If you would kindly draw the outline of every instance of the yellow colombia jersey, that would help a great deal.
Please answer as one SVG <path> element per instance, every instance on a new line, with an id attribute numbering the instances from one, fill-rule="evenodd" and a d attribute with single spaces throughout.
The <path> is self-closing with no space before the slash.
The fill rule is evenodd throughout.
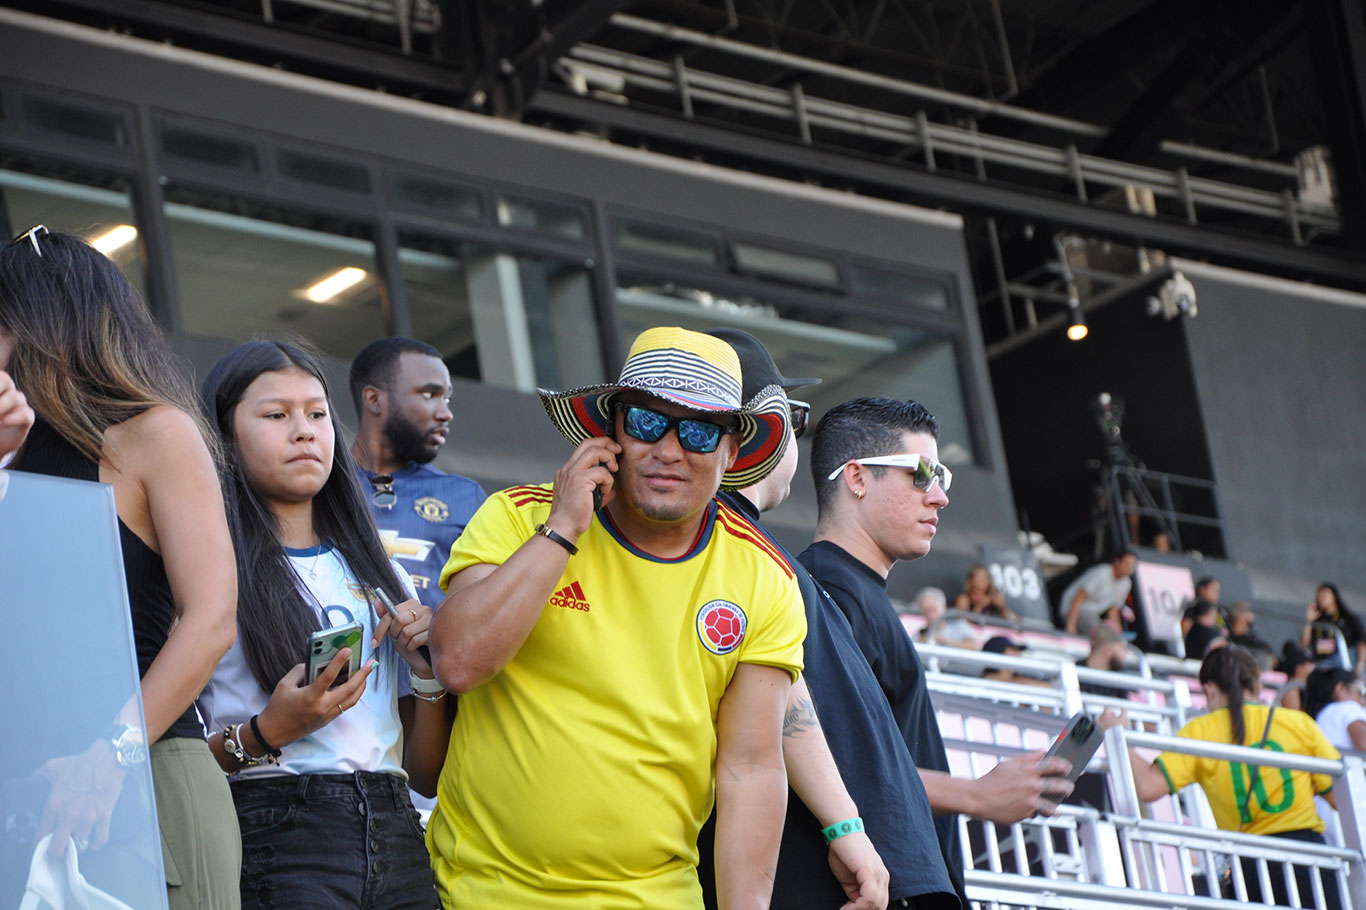
<path id="1" fill-rule="evenodd" d="M 686 555 L 668 561 L 649 556 L 627 542 L 602 510 L 583 536 L 531 633 L 517 654 L 494 678 L 461 698 L 427 839 L 444 905 L 463 908 L 701 908 L 702 900 L 696 873 L 698 831 L 712 809 L 718 703 L 740 662 L 801 670 L 805 617 L 791 565 L 743 518 L 713 499 L 697 540 Z M 501 564 L 530 538 L 551 509 L 551 486 L 515 487 L 489 497 L 455 544 L 439 582 L 444 590 L 452 574 L 475 564 Z"/>
<path id="2" fill-rule="evenodd" d="M 1220 828 L 1256 834 L 1268 834 L 1307 829 L 1323 832 L 1325 826 L 1315 810 L 1313 795 L 1331 790 L 1331 777 L 1295 770 L 1261 766 L 1248 799 L 1249 770 L 1244 764 L 1165 751 L 1155 761 L 1173 793 L 1193 782 L 1201 783 Z M 1279 707 L 1273 716 L 1266 749 L 1330 759 L 1341 758 L 1312 719 L 1301 711 Z M 1231 743 L 1232 734 L 1228 709 L 1218 709 L 1188 722 L 1177 735 L 1212 742 Z M 1259 703 L 1244 703 L 1245 745 L 1255 746 L 1261 742 L 1269 707 Z M 1238 813 L 1246 798 L 1246 814 L 1241 820 Z"/>

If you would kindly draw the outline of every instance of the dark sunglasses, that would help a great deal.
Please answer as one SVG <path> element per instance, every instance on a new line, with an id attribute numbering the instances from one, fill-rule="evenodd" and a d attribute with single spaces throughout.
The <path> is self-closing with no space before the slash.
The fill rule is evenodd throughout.
<path id="1" fill-rule="evenodd" d="M 48 229 L 42 225 L 36 225 L 13 239 L 9 245 L 18 245 L 22 244 L 26 241 L 30 243 L 35 253 L 41 258 L 43 254 L 38 242 L 40 236 L 44 236 L 49 234 Z"/>
<path id="2" fill-rule="evenodd" d="M 372 503 L 378 507 L 388 509 L 393 507 L 397 498 L 394 488 L 394 476 L 387 474 L 378 474 L 370 477 L 369 480 L 373 488 Z"/>
<path id="3" fill-rule="evenodd" d="M 626 433 L 637 440 L 652 444 L 663 438 L 670 429 L 676 428 L 679 444 L 686 450 L 703 454 L 715 451 L 722 436 L 735 430 L 734 428 L 699 419 L 674 417 L 641 406 L 617 405 L 616 409 L 624 415 L 623 426 Z"/>
<path id="4" fill-rule="evenodd" d="M 811 407 L 810 403 L 788 398 L 792 430 L 795 438 L 801 438 L 807 429 L 808 419 Z"/>

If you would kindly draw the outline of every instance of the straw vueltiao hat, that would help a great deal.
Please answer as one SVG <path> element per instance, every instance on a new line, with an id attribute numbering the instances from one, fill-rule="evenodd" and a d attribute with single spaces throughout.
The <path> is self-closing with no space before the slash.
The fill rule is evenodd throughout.
<path id="1" fill-rule="evenodd" d="M 766 386 L 745 403 L 741 398 L 743 385 L 740 361 L 731 345 L 708 335 L 677 327 L 655 327 L 642 332 L 633 343 L 617 382 L 560 392 L 537 390 L 550 420 L 572 444 L 607 435 L 612 422 L 612 403 L 617 392 L 634 389 L 699 412 L 738 415 L 740 449 L 734 465 L 724 474 L 720 489 L 736 490 L 751 486 L 766 477 L 780 461 L 790 437 L 790 413 L 780 385 Z"/>

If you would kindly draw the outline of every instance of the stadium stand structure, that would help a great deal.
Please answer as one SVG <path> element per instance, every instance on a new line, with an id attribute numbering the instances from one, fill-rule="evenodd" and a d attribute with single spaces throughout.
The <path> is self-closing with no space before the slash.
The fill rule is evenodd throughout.
<path id="1" fill-rule="evenodd" d="M 979 777 L 1003 759 L 1047 747 L 1077 710 L 1096 715 L 1106 708 L 1127 709 L 1130 728 L 1114 728 L 1086 771 L 1103 781 L 1105 806 L 1063 804 L 1051 819 L 1037 816 L 1008 826 L 959 816 L 968 896 L 978 910 L 1005 908 L 1228 908 L 1248 906 L 1247 885 L 1238 858 L 1253 859 L 1263 895 L 1271 895 L 1270 876 L 1293 865 L 1317 868 L 1336 881 L 1349 907 L 1366 907 L 1366 873 L 1361 846 L 1366 842 L 1366 777 L 1361 756 L 1348 754 L 1339 762 L 1175 737 L 1174 733 L 1203 707 L 1195 662 L 1136 654 L 1133 672 L 1097 671 L 1075 665 L 1066 635 L 1018 657 L 933 645 L 918 645 L 954 774 Z M 1149 804 L 1137 800 L 1125 746 L 1130 744 L 1149 757 L 1168 750 L 1269 767 L 1295 768 L 1332 775 L 1340 813 L 1328 813 L 1328 846 L 1220 830 L 1199 785 Z M 1320 908 L 1327 906 L 1317 875 L 1312 893 L 1300 894 L 1287 871 L 1289 903 L 1277 906 Z M 983 679 L 982 669 L 1002 668 L 1051 682 L 1049 687 Z M 1081 681 L 1130 690 L 1127 700 L 1081 691 Z M 1263 699 L 1275 699 L 1280 674 L 1266 674 Z"/>

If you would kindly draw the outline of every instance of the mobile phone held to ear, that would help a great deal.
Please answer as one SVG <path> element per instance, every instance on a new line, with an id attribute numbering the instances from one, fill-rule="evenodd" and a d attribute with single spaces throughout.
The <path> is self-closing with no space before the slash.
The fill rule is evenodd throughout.
<path id="1" fill-rule="evenodd" d="M 1059 757 L 1071 762 L 1071 771 L 1065 776 L 1074 783 L 1085 770 L 1103 740 L 1102 732 L 1085 713 L 1077 713 L 1069 721 L 1043 758 Z"/>
<path id="2" fill-rule="evenodd" d="M 334 688 L 349 679 L 352 674 L 361 670 L 363 626 L 359 621 L 314 632 L 309 638 L 305 663 L 305 684 L 312 684 L 342 648 L 351 648 L 349 659 L 330 688 Z"/>

